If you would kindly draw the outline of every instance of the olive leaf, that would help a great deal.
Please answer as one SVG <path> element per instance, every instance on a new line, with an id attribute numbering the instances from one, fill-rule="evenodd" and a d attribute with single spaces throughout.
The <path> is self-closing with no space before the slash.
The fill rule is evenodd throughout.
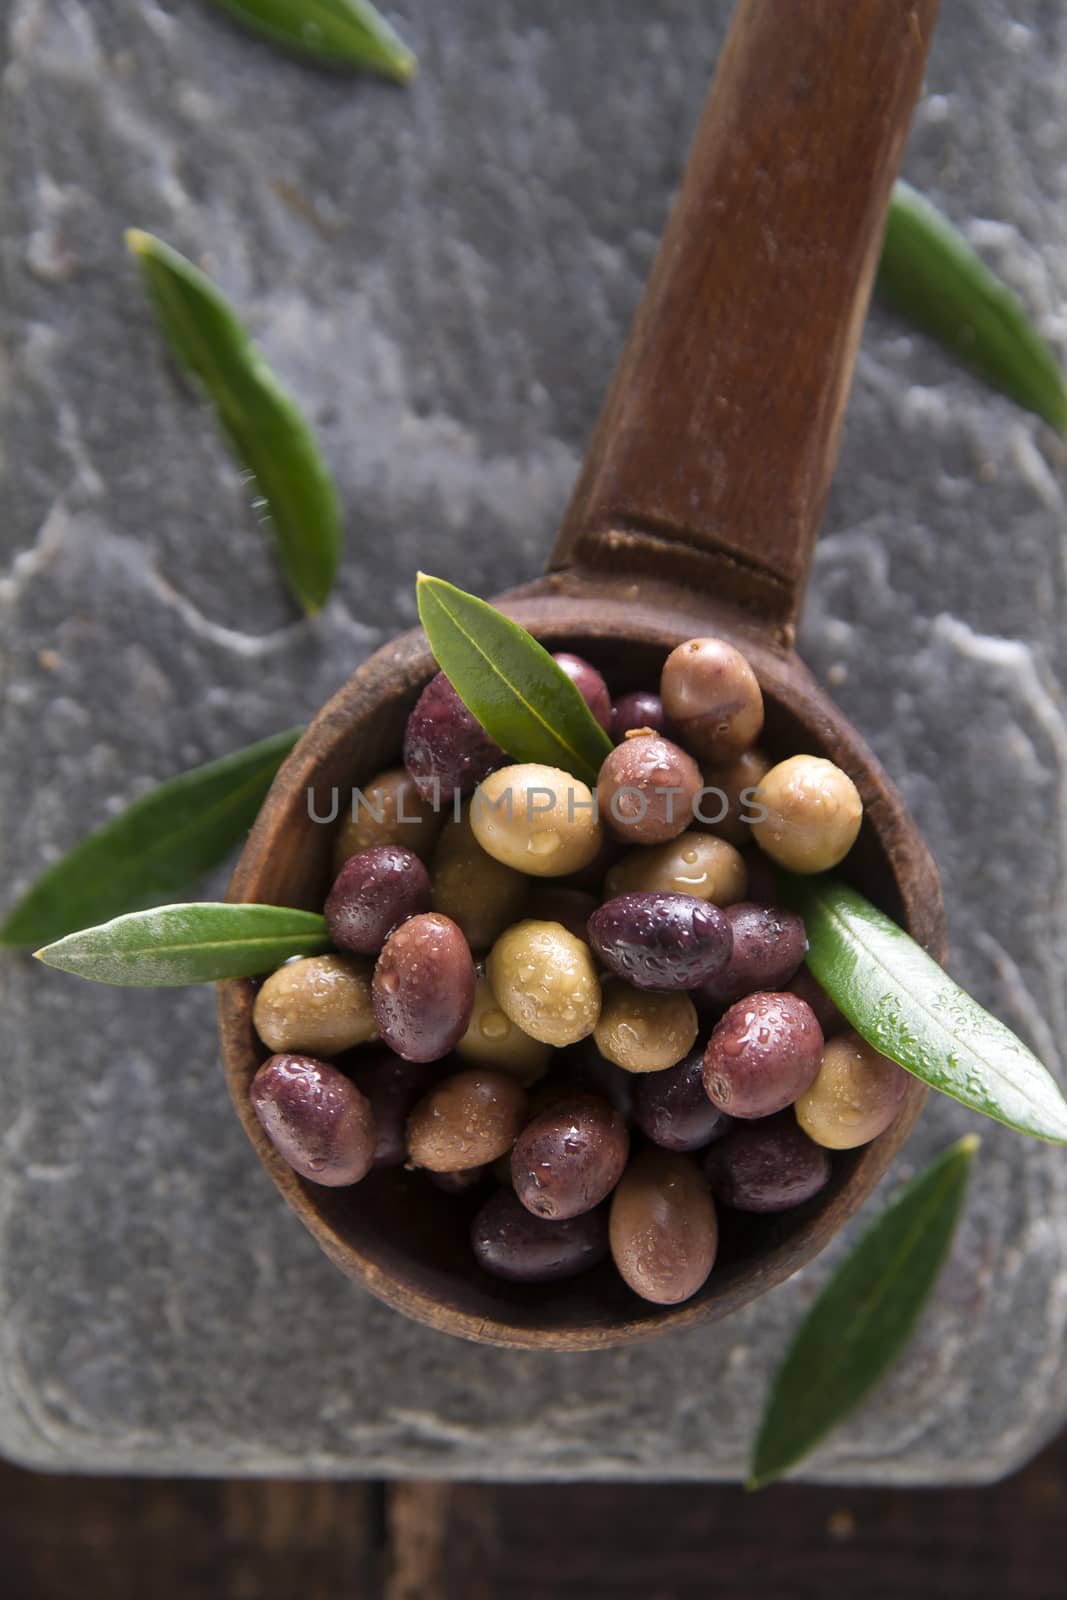
<path id="1" fill-rule="evenodd" d="M 1056 358 L 1035 329 L 1018 297 L 984 264 L 964 238 L 930 201 L 901 179 L 894 188 L 878 272 L 877 287 L 908 318 L 970 364 L 994 386 L 1061 432 L 1067 432 L 1067 384 Z"/>
<path id="2" fill-rule="evenodd" d="M 266 738 L 221 759 L 191 769 L 158 785 L 81 841 L 34 882 L 0 926 L 0 944 L 25 948 L 49 943 L 86 926 L 164 900 L 192 884 L 240 843 L 252 824 L 278 768 L 303 731 L 298 728 Z"/>
<path id="3" fill-rule="evenodd" d="M 778 878 L 785 900 L 803 917 L 808 939 L 807 965 L 852 1026 L 877 1049 L 934 1088 L 966 1106 L 1026 1134 L 1057 1143 L 1067 1143 L 1067 1103 L 1046 1068 L 1015 1034 L 965 993 L 907 933 L 854 889 L 831 875 L 802 878 L 783 873 Z"/>
<path id="4" fill-rule="evenodd" d="M 948 1254 L 962 1207 L 979 1138 L 970 1134 L 958 1141 L 908 1184 L 866 1231 L 823 1289 L 795 1335 L 771 1389 L 754 1448 L 748 1487 L 759 1488 L 786 1473 L 841 1421 L 874 1386 L 905 1348 Z"/>
<path id="5" fill-rule="evenodd" d="M 210 279 L 183 256 L 151 234 L 132 228 L 126 235 L 128 246 L 139 261 L 162 328 L 176 357 L 201 384 L 213 406 L 220 425 L 241 467 L 251 474 L 257 496 L 262 503 L 284 575 L 299 603 L 313 615 L 329 596 L 334 581 L 341 543 L 338 503 L 331 476 L 307 422 L 248 335 L 234 311 Z"/>
<path id="6" fill-rule="evenodd" d="M 535 638 L 492 606 L 445 581 L 419 573 L 417 584 L 417 608 L 435 658 L 468 709 L 502 748 L 516 761 L 544 763 L 564 770 L 594 787 L 600 766 L 613 747 L 571 679 Z"/>
<path id="7" fill-rule="evenodd" d="M 98 926 L 76 932 L 35 952 L 36 958 L 50 966 L 93 981 L 122 986 L 182 986 L 229 978 L 253 976 L 272 970 L 293 956 L 317 954 L 331 947 L 322 916 L 314 912 L 266 905 L 195 902 L 170 905 L 124 915 Z"/>
<path id="8" fill-rule="evenodd" d="M 375 6 L 364 0 L 213 0 L 216 5 L 273 42 L 328 64 L 368 68 L 404 84 L 412 77 L 416 67 L 415 57 Z"/>

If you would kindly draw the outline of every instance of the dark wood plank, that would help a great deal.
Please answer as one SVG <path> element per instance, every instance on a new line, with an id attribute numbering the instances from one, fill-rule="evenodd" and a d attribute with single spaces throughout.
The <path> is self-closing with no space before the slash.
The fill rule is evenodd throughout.
<path id="1" fill-rule="evenodd" d="M 85 1478 L 37 1475 L 0 1465 L 0 1589 L 13 1600 L 210 1600 L 369 1600 L 380 1595 L 381 1494 L 374 1485 L 243 1481 L 232 1482 Z"/>

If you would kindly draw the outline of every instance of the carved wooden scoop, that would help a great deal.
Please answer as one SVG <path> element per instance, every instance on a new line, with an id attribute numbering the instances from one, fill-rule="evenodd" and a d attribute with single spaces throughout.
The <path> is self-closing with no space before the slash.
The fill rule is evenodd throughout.
<path id="1" fill-rule="evenodd" d="M 936 0 L 805 0 L 740 0 L 668 227 L 549 564 L 548 576 L 496 602 L 551 647 L 574 649 L 596 662 L 615 689 L 655 684 L 665 653 L 688 636 L 718 634 L 742 648 L 760 679 L 767 706 L 766 744 L 773 751 L 824 754 L 849 772 L 863 797 L 866 821 L 847 863 L 847 875 L 939 959 L 943 954 L 943 916 L 935 869 L 900 797 L 863 741 L 814 682 L 793 651 L 795 624 L 837 448 L 840 425 L 888 203 L 936 14 Z M 625 1343 L 725 1315 L 777 1283 L 817 1253 L 869 1195 L 911 1129 L 926 1091 L 913 1079 L 897 1122 L 871 1146 L 835 1159 L 831 1188 L 805 1208 L 776 1217 L 725 1217 L 720 1259 L 700 1295 L 676 1309 L 639 1303 L 608 1265 L 572 1282 L 533 1288 L 492 1281 L 475 1264 L 456 1203 L 401 1171 L 378 1172 L 350 1191 L 307 1185 L 275 1156 L 248 1104 L 248 1085 L 265 1053 L 252 1029 L 253 984 L 234 980 L 220 985 L 221 1055 L 241 1122 L 276 1184 L 333 1261 L 378 1297 L 430 1326 L 480 1341 L 542 1349 L 581 1349 Z M 348 787 L 397 762 L 406 713 L 436 666 L 418 630 L 377 652 L 320 712 L 274 783 L 231 882 L 230 899 L 319 908 L 329 883 L 332 831 L 308 819 L 307 791 L 314 789 L 322 815 L 333 786 Z"/>

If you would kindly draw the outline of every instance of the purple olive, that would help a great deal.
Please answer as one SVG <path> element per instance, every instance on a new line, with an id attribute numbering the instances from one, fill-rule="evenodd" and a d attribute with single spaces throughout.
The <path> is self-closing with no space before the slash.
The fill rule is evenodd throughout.
<path id="1" fill-rule="evenodd" d="M 533 920 L 558 922 L 579 939 L 588 942 L 588 920 L 599 904 L 595 896 L 585 891 L 560 886 L 550 879 L 534 887 L 525 909 L 525 915 Z"/>
<path id="2" fill-rule="evenodd" d="M 369 1102 L 373 1113 L 376 1133 L 373 1161 L 375 1167 L 393 1167 L 403 1165 L 407 1158 L 406 1125 L 410 1112 L 436 1080 L 437 1066 L 407 1061 L 390 1050 L 372 1045 L 347 1053 L 338 1063 L 352 1078 L 356 1086 Z"/>
<path id="3" fill-rule="evenodd" d="M 507 761 L 504 753 L 464 704 L 443 672 L 439 672 L 424 689 L 408 719 L 404 739 L 404 763 L 422 799 L 446 810 L 451 806 L 456 792 L 464 796 L 471 794 L 481 781 Z"/>
<path id="4" fill-rule="evenodd" d="M 574 1094 L 554 1103 L 528 1123 L 512 1148 L 511 1167 L 515 1192 L 525 1208 L 538 1217 L 556 1220 L 577 1216 L 599 1204 L 613 1190 L 625 1167 L 630 1143 L 623 1117 L 604 1100 L 589 1094 Z"/>
<path id="5" fill-rule="evenodd" d="M 260 1066 L 249 1089 L 251 1104 L 270 1141 L 281 1157 L 305 1179 L 327 1186 L 346 1186 L 360 1181 L 370 1169 L 375 1147 L 375 1126 L 370 1102 L 343 1073 L 331 1064 L 305 1055 L 275 1054 Z"/>
<path id="6" fill-rule="evenodd" d="M 834 1002 L 814 977 L 809 968 L 803 965 L 786 986 L 792 992 L 807 1002 L 811 1006 L 826 1040 L 848 1028 L 849 1024 Z"/>
<path id="7" fill-rule="evenodd" d="M 802 1204 L 821 1191 L 831 1175 L 830 1153 L 808 1137 L 799 1126 L 790 1110 L 768 1118 L 736 1124 L 726 1139 L 712 1147 L 703 1159 L 705 1174 L 717 1199 L 736 1210 L 757 1213 L 780 1212 Z"/>
<path id="8" fill-rule="evenodd" d="M 758 992 L 734 1004 L 715 1026 L 706 1048 L 703 1070 L 704 1087 L 712 1103 L 736 1117 L 751 1119 L 769 1116 L 791 1104 L 812 1085 L 820 1070 L 824 1038 L 811 1008 L 794 994 Z"/>
<path id="9" fill-rule="evenodd" d="M 568 652 L 554 653 L 553 658 L 576 686 L 596 720 L 606 732 L 610 731 L 611 719 L 611 703 L 610 694 L 604 679 L 597 669 L 583 658 Z"/>
<path id="10" fill-rule="evenodd" d="M 565 1219 L 549 1220 L 533 1216 L 508 1188 L 500 1188 L 483 1204 L 472 1225 L 471 1238 L 475 1255 L 481 1266 L 495 1277 L 518 1283 L 546 1283 L 573 1277 L 599 1264 L 608 1254 L 608 1213 L 605 1205 Z"/>
<path id="11" fill-rule="evenodd" d="M 393 930 L 408 917 L 431 910 L 431 890 L 429 876 L 423 863 L 412 851 L 396 845 L 381 845 L 364 850 L 349 858 L 336 879 L 324 906 L 327 931 L 334 945 L 363 954 L 377 954 Z"/>
<path id="12" fill-rule="evenodd" d="M 610 733 L 615 743 L 620 743 L 630 731 L 646 728 L 668 737 L 673 737 L 664 712 L 661 697 L 652 691 L 634 691 L 620 697 L 612 705 Z"/>
<path id="13" fill-rule="evenodd" d="M 803 920 L 794 912 L 778 907 L 745 901 L 729 907 L 724 913 L 732 933 L 732 949 L 727 963 L 700 986 L 697 1002 L 723 1007 L 757 991 L 778 991 L 785 988 L 803 962 L 807 944 Z"/>
<path id="14" fill-rule="evenodd" d="M 409 1061 L 430 1062 L 445 1056 L 466 1031 L 473 1009 L 476 971 L 469 947 L 459 927 L 446 916 L 430 912 L 410 918 L 389 937 L 378 958 L 372 980 L 372 1002 L 381 1042 Z"/>
<path id="15" fill-rule="evenodd" d="M 589 941 L 605 967 L 637 988 L 664 991 L 689 990 L 707 983 L 731 958 L 732 936 L 727 916 L 714 905 L 689 895 L 664 892 L 622 894 L 606 902 L 588 919 Z"/>
<path id="16" fill-rule="evenodd" d="M 704 1089 L 702 1074 L 704 1047 L 699 1044 L 673 1068 L 634 1076 L 634 1120 L 643 1133 L 656 1145 L 677 1152 L 691 1152 L 702 1148 L 723 1137 L 733 1125 L 733 1119 L 711 1103 Z"/>
<path id="17" fill-rule="evenodd" d="M 576 1092 L 590 1094 L 605 1099 L 629 1124 L 633 1113 L 633 1089 L 638 1077 L 602 1057 L 591 1036 L 557 1052 L 555 1058 L 557 1065 L 534 1087 L 531 1104 L 539 1110 Z"/>

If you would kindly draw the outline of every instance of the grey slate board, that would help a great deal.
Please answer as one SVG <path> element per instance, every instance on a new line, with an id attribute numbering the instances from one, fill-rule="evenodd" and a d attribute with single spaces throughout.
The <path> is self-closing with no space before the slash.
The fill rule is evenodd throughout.
<path id="1" fill-rule="evenodd" d="M 306 717 L 375 645 L 413 621 L 417 564 L 491 594 L 533 573 L 543 560 L 652 253 L 728 13 L 722 2 L 410 0 L 395 15 L 423 62 L 412 91 L 298 66 L 189 0 L 8 0 L 4 18 L 3 149 L 5 678 L 0 846 L 11 894 L 95 822 L 162 776 Z M 720 1478 L 741 1472 L 769 1373 L 841 1247 L 729 1324 L 622 1353 L 547 1358 L 470 1348 L 407 1323 L 342 1280 L 279 1202 L 229 1111 L 216 1063 L 211 994 L 96 991 L 17 959 L 3 961 L 5 1054 L 0 1080 L 0 1450 L 41 1467 L 142 1472 Z M 804 653 L 901 782 L 944 872 L 955 974 L 1033 1042 L 1061 1077 L 1067 1025 L 1067 754 L 1063 446 L 881 311 L 867 330 L 803 633 Z M 987 1480 L 1027 1457 L 1067 1413 L 1067 1158 L 989 1126 L 959 1247 L 916 1345 L 889 1382 L 806 1469 L 810 1477 L 881 1483 Z M 1054 344 L 1067 347 L 1067 10 L 1036 0 L 946 6 L 906 165 L 1028 299 Z M 318 425 L 347 506 L 348 553 L 339 592 L 315 628 L 296 620 L 210 420 L 170 369 L 121 240 L 130 223 L 156 231 L 217 273 Z M 924 1117 L 900 1176 L 974 1123 L 943 1100 Z"/>

